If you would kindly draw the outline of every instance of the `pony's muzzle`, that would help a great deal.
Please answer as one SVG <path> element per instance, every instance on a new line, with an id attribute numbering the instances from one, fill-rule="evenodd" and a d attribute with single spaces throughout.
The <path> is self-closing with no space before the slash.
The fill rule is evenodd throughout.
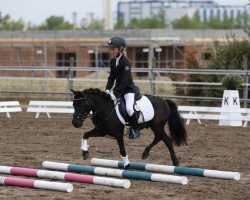
<path id="1" fill-rule="evenodd" d="M 76 128 L 80 128 L 82 126 L 83 122 L 83 121 L 77 118 L 73 118 L 72 121 L 73 126 Z"/>

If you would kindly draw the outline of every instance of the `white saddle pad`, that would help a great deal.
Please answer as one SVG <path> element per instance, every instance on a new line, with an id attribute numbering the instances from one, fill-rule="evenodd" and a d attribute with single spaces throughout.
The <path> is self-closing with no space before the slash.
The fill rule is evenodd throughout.
<path id="1" fill-rule="evenodd" d="M 138 101 L 136 102 L 137 106 L 142 113 L 142 114 L 140 112 L 140 116 L 138 122 L 139 123 L 141 123 L 149 121 L 154 118 L 154 110 L 152 105 L 150 101 L 146 96 L 142 95 L 142 98 Z M 120 113 L 119 108 L 118 109 L 119 102 L 115 101 L 114 104 L 116 105 L 115 107 L 116 113 L 120 121 L 124 124 L 129 124 L 125 120 Z M 143 114 L 143 116 L 141 115 Z"/>

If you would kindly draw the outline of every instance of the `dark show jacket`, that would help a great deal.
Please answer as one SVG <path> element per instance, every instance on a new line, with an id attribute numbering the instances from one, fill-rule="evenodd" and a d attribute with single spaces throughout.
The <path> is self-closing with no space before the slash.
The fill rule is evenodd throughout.
<path id="1" fill-rule="evenodd" d="M 117 67 L 116 64 L 116 59 L 118 56 L 115 57 L 110 60 L 110 73 L 106 86 L 106 90 L 109 90 L 113 87 L 115 79 L 117 81 L 113 90 L 115 96 L 118 98 L 121 96 L 122 96 L 127 93 L 136 93 L 136 87 L 132 79 L 131 74 L 131 65 L 128 59 L 128 58 L 123 55 L 122 55 L 119 60 Z"/>

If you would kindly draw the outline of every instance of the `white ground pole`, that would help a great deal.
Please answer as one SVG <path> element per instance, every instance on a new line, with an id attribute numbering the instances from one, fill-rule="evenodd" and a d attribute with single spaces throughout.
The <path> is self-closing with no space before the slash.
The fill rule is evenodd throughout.
<path id="1" fill-rule="evenodd" d="M 50 169 L 58 170 L 71 171 L 69 172 L 83 173 L 94 174 L 108 176 L 112 176 L 121 177 L 129 179 L 143 180 L 152 181 L 163 182 L 174 183 L 178 184 L 185 185 L 189 182 L 188 181 L 187 177 L 183 176 L 177 176 L 161 174 L 157 174 L 146 172 L 140 172 L 136 171 L 124 170 L 115 169 L 99 167 L 87 166 L 75 165 L 71 164 L 54 162 L 48 161 L 44 161 L 43 163 L 43 167 Z"/>
<path id="2" fill-rule="evenodd" d="M 155 164 L 151 164 L 135 162 L 130 162 L 130 166 L 132 169 L 141 170 L 146 170 L 154 172 L 169 173 L 174 173 L 184 175 L 190 175 L 208 177 L 214 178 L 225 179 L 240 180 L 240 173 L 238 172 L 223 171 L 215 170 L 202 169 L 198 168 L 181 167 L 164 165 Z M 94 158 L 90 161 L 92 165 L 110 167 L 123 168 L 123 161 L 111 160 Z"/>

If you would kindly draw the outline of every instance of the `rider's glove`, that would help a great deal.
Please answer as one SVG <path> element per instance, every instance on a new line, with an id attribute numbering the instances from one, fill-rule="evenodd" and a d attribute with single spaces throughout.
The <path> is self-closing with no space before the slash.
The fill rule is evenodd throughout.
<path id="1" fill-rule="evenodd" d="M 114 95 L 112 91 L 110 93 L 110 90 L 106 90 L 105 92 L 110 95 L 112 100 L 115 101 L 117 99 L 115 95 Z"/>

